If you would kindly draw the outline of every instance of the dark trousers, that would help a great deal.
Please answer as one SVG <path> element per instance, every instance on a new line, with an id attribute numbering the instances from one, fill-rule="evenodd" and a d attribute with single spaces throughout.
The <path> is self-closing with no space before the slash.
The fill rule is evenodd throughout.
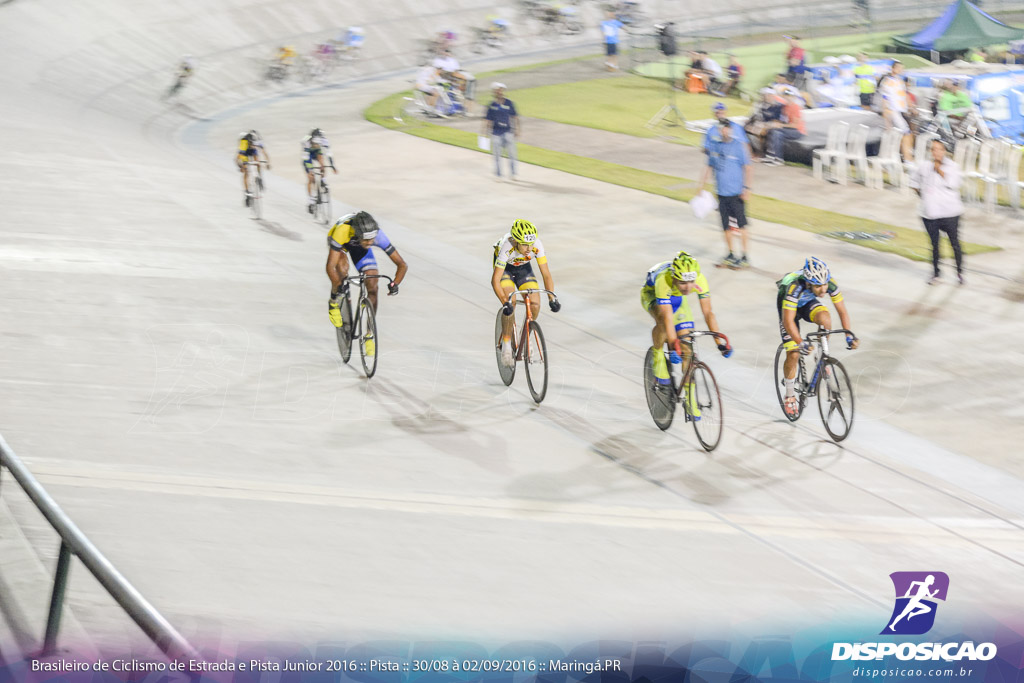
<path id="1" fill-rule="evenodd" d="M 925 227 L 931 241 L 932 249 L 932 260 L 934 275 L 939 276 L 939 250 L 940 232 L 946 232 L 954 253 L 957 274 L 962 274 L 962 252 L 958 234 L 960 216 L 951 217 L 932 219 L 922 218 Z"/>

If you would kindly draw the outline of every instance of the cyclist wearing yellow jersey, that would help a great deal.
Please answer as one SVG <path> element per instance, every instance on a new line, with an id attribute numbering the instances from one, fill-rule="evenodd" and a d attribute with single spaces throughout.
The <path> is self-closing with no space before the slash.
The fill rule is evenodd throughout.
<path id="1" fill-rule="evenodd" d="M 295 48 L 290 45 L 285 45 L 279 47 L 275 55 L 275 60 L 280 64 L 286 67 L 286 68 L 291 66 L 297 54 Z"/>
<path id="2" fill-rule="evenodd" d="M 248 208 L 251 203 L 252 196 L 249 187 L 249 161 L 265 161 L 268 171 L 270 167 L 270 160 L 260 135 L 255 129 L 241 135 L 238 144 L 238 150 L 236 156 L 236 162 L 242 175 L 243 183 L 243 189 L 245 193 L 245 204 Z"/>
<path id="3" fill-rule="evenodd" d="M 694 328 L 693 316 L 689 308 L 686 297 L 691 294 L 697 294 L 703 316 L 709 330 L 720 333 L 716 317 L 712 310 L 710 289 L 706 277 L 701 273 L 699 263 L 685 251 L 680 251 L 673 260 L 655 265 L 648 271 L 641 293 L 642 306 L 654 320 L 654 326 L 651 333 L 653 345 L 653 370 L 659 386 L 668 386 L 671 382 L 663 348 L 667 342 L 670 346 L 669 360 L 674 364 L 686 362 L 682 370 L 685 375 L 691 353 L 688 346 L 680 344 L 679 336 Z M 719 344 L 718 348 L 724 357 L 731 357 L 733 350 L 731 345 Z M 690 404 L 695 418 L 699 418 L 699 412 L 694 402 Z"/>
<path id="4" fill-rule="evenodd" d="M 511 344 L 511 337 L 513 332 L 515 299 L 508 303 L 509 296 L 515 291 L 534 290 L 538 289 L 537 281 L 532 269 L 531 261 L 535 260 L 541 272 L 546 290 L 554 292 L 554 285 L 543 246 L 534 225 L 525 219 L 517 219 L 509 232 L 493 246 L 493 258 L 492 289 L 503 305 L 504 313 L 501 347 L 502 361 L 507 366 L 513 365 L 514 361 Z M 535 320 L 539 317 L 541 298 L 537 293 L 530 295 L 531 314 Z M 554 313 L 560 310 L 561 304 L 549 294 L 549 306 Z"/>
<path id="5" fill-rule="evenodd" d="M 340 306 L 337 300 L 343 282 L 348 273 L 348 261 L 350 256 L 357 271 L 369 275 L 377 275 L 379 271 L 371 248 L 377 247 L 387 254 L 396 267 L 395 279 L 388 286 L 388 296 L 396 295 L 408 269 L 407 265 L 373 217 L 364 210 L 338 218 L 328 233 L 329 252 L 325 270 L 332 284 L 329 305 L 329 317 L 335 327 L 342 327 Z M 377 279 L 368 279 L 366 283 L 368 296 L 375 312 L 377 308 L 378 287 Z M 372 344 L 366 347 L 368 355 L 374 354 Z"/>
<path id="6" fill-rule="evenodd" d="M 851 330 L 851 319 L 841 293 L 826 264 L 816 257 L 811 257 L 805 261 L 803 269 L 789 273 L 778 281 L 777 309 L 779 317 L 781 338 L 787 353 L 784 365 L 784 384 L 785 388 L 784 409 L 788 415 L 796 415 L 799 411 L 799 404 L 794 389 L 799 356 L 810 353 L 810 344 L 802 339 L 799 332 L 799 320 L 804 320 L 830 330 L 832 322 L 828 308 L 817 299 L 828 293 L 839 315 L 842 328 Z M 855 349 L 860 343 L 855 337 L 846 336 L 848 348 Z"/>

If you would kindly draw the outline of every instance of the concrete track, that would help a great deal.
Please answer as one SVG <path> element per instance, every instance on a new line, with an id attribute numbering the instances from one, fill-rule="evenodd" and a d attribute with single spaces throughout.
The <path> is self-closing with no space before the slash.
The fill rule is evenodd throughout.
<path id="1" fill-rule="evenodd" d="M 494 183 L 486 157 L 377 128 L 359 116 L 367 104 L 405 84 L 394 78 L 246 102 L 193 120 L 179 108 L 128 107 L 115 118 L 101 111 L 117 89 L 67 109 L 38 98 L 8 104 L 0 173 L 4 186 L 2 380 L 3 434 L 86 533 L 170 620 L 200 642 L 246 638 L 470 638 L 490 640 L 672 637 L 699 626 L 784 631 L 852 615 L 881 623 L 889 613 L 890 571 L 936 568 L 956 578 L 955 615 L 1018 614 L 1024 602 L 1024 506 L 1017 466 L 1000 467 L 1020 442 L 1020 304 L 997 278 L 979 278 L 967 289 L 923 288 L 919 265 L 770 224 L 756 226 L 756 270 L 710 273 L 715 310 L 738 352 L 728 361 L 704 349 L 723 389 L 728 427 L 720 450 L 706 455 L 682 422 L 663 434 L 649 420 L 639 379 L 649 326 L 636 292 L 646 268 L 685 246 L 707 264 L 720 252 L 720 235 L 670 200 L 529 166 L 518 185 Z M 338 199 L 376 214 L 412 268 L 399 296 L 381 300 L 379 375 L 368 382 L 356 365 L 341 365 L 327 318 L 324 231 L 304 214 L 297 142 L 315 124 L 329 133 L 341 174 L 331 178 Z M 783 420 L 773 394 L 771 361 L 777 341 L 772 282 L 810 251 L 828 260 L 838 276 L 864 347 L 840 356 L 857 380 L 858 424 L 842 447 L 825 440 L 813 406 L 797 426 Z M 509 390 L 498 379 L 491 345 L 496 301 L 489 291 L 489 247 L 519 215 L 538 223 L 565 308 L 541 315 L 555 372 L 547 400 L 537 408 L 519 376 Z M 247 218 L 231 158 L 237 132 L 253 126 L 263 132 L 274 161 L 264 222 Z M 110 648 L 141 638 L 77 566 L 69 607 L 93 640 Z M 3 497 L 46 562 L 54 542 L 7 485 Z M 56 158 L 38 151 L 53 130 L 74 137 Z"/>

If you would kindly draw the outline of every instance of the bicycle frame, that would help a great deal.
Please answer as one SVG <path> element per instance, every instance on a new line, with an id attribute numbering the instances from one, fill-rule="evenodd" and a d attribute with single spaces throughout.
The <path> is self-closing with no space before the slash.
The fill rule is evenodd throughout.
<path id="1" fill-rule="evenodd" d="M 828 341 L 828 337 L 833 334 L 843 333 L 851 337 L 856 341 L 857 338 L 852 331 L 842 328 L 827 330 L 820 328 L 817 332 L 812 332 L 804 335 L 805 341 L 809 341 L 817 344 L 816 359 L 813 373 L 807 386 L 806 393 L 808 397 L 816 397 L 821 378 L 821 370 L 827 358 L 830 357 Z"/>
<path id="2" fill-rule="evenodd" d="M 250 167 L 255 166 L 255 176 L 251 174 L 249 175 L 248 182 L 252 182 L 253 177 L 257 176 L 262 179 L 262 166 L 268 162 L 261 160 L 256 161 L 245 161 L 244 164 L 245 166 Z"/>
<path id="3" fill-rule="evenodd" d="M 544 289 L 529 289 L 527 290 L 518 290 L 511 293 L 507 299 L 506 303 L 511 304 L 514 298 L 518 295 L 522 295 L 526 314 L 520 333 L 515 356 L 516 361 L 523 360 L 523 354 L 529 332 L 530 323 L 533 321 L 530 297 L 533 293 L 544 293 L 552 295 L 554 301 L 558 300 L 557 295 L 552 291 Z"/>
<path id="4" fill-rule="evenodd" d="M 727 336 L 721 333 L 713 332 L 709 330 L 691 330 L 684 333 L 680 332 L 678 338 L 680 342 L 687 345 L 690 349 L 690 357 L 686 371 L 683 375 L 680 383 L 677 388 L 680 389 L 688 384 L 692 376 L 695 365 L 699 359 L 695 342 L 700 336 L 712 336 L 717 342 L 720 338 L 725 344 L 729 344 Z M 677 400 L 681 400 L 683 395 L 683 391 L 678 391 Z"/>
<path id="5" fill-rule="evenodd" d="M 356 276 L 348 276 L 343 280 L 342 291 L 346 291 L 350 283 L 358 283 L 359 289 L 359 295 L 356 299 L 356 303 L 363 298 L 368 296 L 368 290 L 365 282 L 370 279 L 383 279 L 387 280 L 389 284 L 394 281 L 391 277 L 379 274 L 375 275 L 368 275 L 361 272 Z M 357 304 L 355 316 L 352 321 L 352 338 L 355 338 L 354 334 L 361 317 L 362 310 Z"/>

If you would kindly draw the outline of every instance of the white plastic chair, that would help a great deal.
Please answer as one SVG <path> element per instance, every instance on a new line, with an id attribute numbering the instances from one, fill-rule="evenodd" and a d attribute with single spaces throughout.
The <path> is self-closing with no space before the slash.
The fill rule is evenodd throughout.
<path id="1" fill-rule="evenodd" d="M 821 179 L 826 172 L 832 178 L 836 178 L 838 166 L 842 166 L 845 172 L 847 139 L 850 127 L 847 122 L 841 122 L 830 126 L 828 136 L 831 143 L 827 142 L 824 149 L 815 150 L 813 154 L 812 163 L 815 178 Z"/>
<path id="2" fill-rule="evenodd" d="M 1015 144 L 1009 155 L 1007 164 L 1006 185 L 1007 191 L 1011 201 L 1011 205 L 1018 210 L 1021 208 L 1021 189 L 1024 185 L 1020 178 L 1020 167 L 1021 163 L 1024 158 L 1024 147 Z"/>
<path id="3" fill-rule="evenodd" d="M 985 208 L 988 213 L 994 212 L 998 197 L 998 186 L 1007 184 L 1008 176 L 1008 164 L 1013 145 L 1004 140 L 992 140 L 990 145 L 991 153 L 988 171 L 979 178 L 985 187 Z"/>
<path id="4" fill-rule="evenodd" d="M 902 139 L 902 133 L 894 128 L 883 132 L 882 139 L 878 156 L 868 158 L 869 168 L 873 177 L 874 187 L 884 189 L 884 174 L 888 174 L 890 184 L 897 188 L 901 193 L 906 194 L 909 189 L 909 180 L 906 174 L 903 163 L 900 157 L 900 146 Z"/>
<path id="5" fill-rule="evenodd" d="M 847 146 L 847 154 L 840 183 L 845 184 L 847 172 L 851 170 L 856 170 L 856 177 L 868 186 L 868 163 L 866 149 L 868 130 L 866 125 L 860 124 L 851 131 L 850 139 Z"/>

